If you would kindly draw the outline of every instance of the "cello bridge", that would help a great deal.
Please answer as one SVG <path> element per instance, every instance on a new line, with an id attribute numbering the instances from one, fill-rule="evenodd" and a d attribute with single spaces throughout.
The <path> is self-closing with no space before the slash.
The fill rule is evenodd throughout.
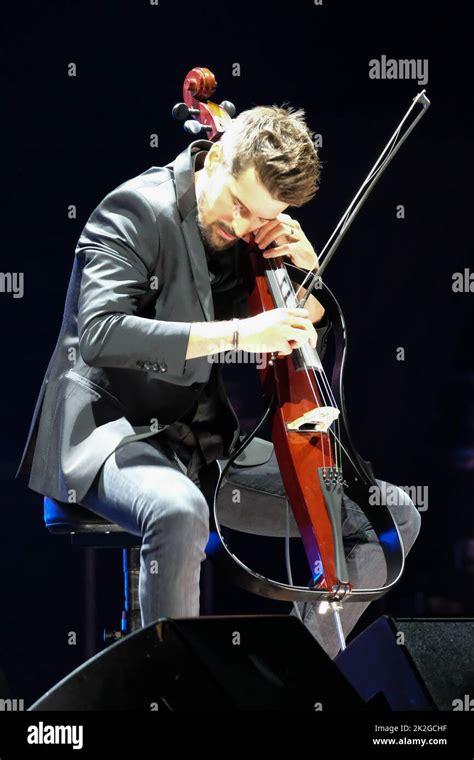
<path id="1" fill-rule="evenodd" d="M 316 407 L 310 410 L 297 419 L 286 424 L 288 430 L 295 430 L 301 432 L 327 432 L 334 421 L 338 418 L 340 413 L 339 409 L 328 406 L 323 407 Z"/>

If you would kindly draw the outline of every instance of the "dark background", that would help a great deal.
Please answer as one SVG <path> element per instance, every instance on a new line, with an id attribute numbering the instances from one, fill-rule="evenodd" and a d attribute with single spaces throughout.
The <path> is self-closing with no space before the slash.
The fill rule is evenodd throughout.
<path id="1" fill-rule="evenodd" d="M 67 538 L 50 536 L 42 523 L 42 498 L 13 477 L 24 445 L 37 394 L 59 330 L 75 245 L 83 226 L 96 204 L 114 187 L 151 166 L 170 162 L 191 140 L 171 117 L 171 107 L 182 98 L 182 81 L 192 66 L 208 66 L 220 84 L 214 100 L 231 99 L 240 111 L 258 104 L 291 104 L 305 109 L 310 127 L 323 135 L 321 188 L 313 203 L 292 212 L 319 251 L 415 95 L 425 86 L 432 105 L 384 175 L 348 233 L 324 277 L 342 305 L 349 328 L 349 358 L 345 387 L 353 432 L 360 453 L 372 461 L 377 476 L 395 484 L 429 486 L 429 509 L 422 513 L 422 529 L 399 587 L 367 612 L 362 625 L 382 613 L 429 616 L 473 615 L 474 534 L 472 504 L 474 460 L 473 423 L 472 293 L 452 292 L 452 275 L 470 265 L 472 124 L 469 25 L 456 4 L 357 2 L 313 4 L 310 0 L 285 4 L 244 2 L 225 4 L 132 1 L 30 2 L 3 16 L 3 93 L 2 272 L 25 272 L 25 294 L 21 300 L 0 292 L 2 336 L 2 427 L 0 469 L 2 480 L 0 661 L 13 695 L 29 702 L 101 647 L 100 626 L 117 626 L 121 608 L 121 570 L 119 549 L 92 553 L 70 546 Z M 381 56 L 429 60 L 429 82 L 421 86 L 411 80 L 370 80 L 368 61 Z M 249 595 L 215 579 L 214 612 L 286 612 L 290 607 Z M 238 373 L 226 373 L 228 388 L 245 429 L 250 429 L 256 412 L 250 392 L 242 396 Z M 86 593 L 96 597 L 96 639 L 85 626 Z M 159 149 L 149 148 L 150 133 L 159 133 Z M 77 63 L 77 78 L 66 76 L 69 62 Z M 77 205 L 77 220 L 67 219 L 68 205 Z M 396 205 L 404 204 L 406 219 L 396 219 Z M 395 360 L 398 346 L 406 348 L 405 362 Z M 232 76 L 232 64 L 240 63 L 241 77 Z M 77 645 L 67 644 L 70 631 L 77 633 Z M 86 578 L 92 567 L 95 586 Z"/>

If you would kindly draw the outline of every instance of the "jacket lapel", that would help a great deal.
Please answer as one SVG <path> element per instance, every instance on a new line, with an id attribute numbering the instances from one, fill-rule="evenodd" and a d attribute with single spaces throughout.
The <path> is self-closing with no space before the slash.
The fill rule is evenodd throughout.
<path id="1" fill-rule="evenodd" d="M 209 150 L 213 143 L 208 140 L 201 139 L 194 141 L 172 162 L 167 165 L 174 173 L 178 209 L 182 220 L 181 227 L 192 269 L 195 283 L 199 298 L 206 320 L 210 321 L 214 320 L 214 308 L 206 255 L 197 223 L 197 205 L 194 180 L 193 158 L 194 154 L 202 150 Z"/>

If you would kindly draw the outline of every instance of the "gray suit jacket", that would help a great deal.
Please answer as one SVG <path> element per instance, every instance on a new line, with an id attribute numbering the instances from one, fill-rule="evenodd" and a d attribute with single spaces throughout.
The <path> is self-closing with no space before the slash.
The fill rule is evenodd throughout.
<path id="1" fill-rule="evenodd" d="M 59 338 L 45 374 L 35 408 L 26 445 L 16 476 L 29 473 L 29 488 L 62 501 L 81 501 L 107 456 L 124 443 L 152 436 L 186 413 L 209 378 L 212 365 L 206 357 L 185 360 L 191 322 L 214 320 L 213 302 L 205 253 L 197 225 L 192 155 L 199 150 L 210 150 L 211 141 L 197 139 L 166 167 L 154 167 L 120 185 L 103 199 L 89 218 L 78 241 Z M 228 398 L 219 372 L 219 392 L 234 432 L 229 450 L 236 444 L 240 432 L 238 420 Z"/>
<path id="2" fill-rule="evenodd" d="M 184 415 L 190 409 L 210 375 L 212 364 L 206 356 L 185 360 L 191 322 L 214 320 L 213 300 L 205 252 L 197 224 L 193 155 L 200 150 L 210 150 L 211 141 L 197 139 L 165 167 L 153 167 L 115 188 L 98 205 L 84 227 L 76 249 L 60 333 L 41 386 L 23 455 L 16 476 L 29 474 L 30 489 L 62 501 L 81 502 L 106 458 L 124 443 L 153 436 Z M 240 424 L 227 396 L 219 367 L 217 384 L 222 410 L 222 425 L 231 434 L 226 436 L 228 456 L 239 440 Z M 245 255 L 246 244 L 239 240 L 237 262 Z"/>

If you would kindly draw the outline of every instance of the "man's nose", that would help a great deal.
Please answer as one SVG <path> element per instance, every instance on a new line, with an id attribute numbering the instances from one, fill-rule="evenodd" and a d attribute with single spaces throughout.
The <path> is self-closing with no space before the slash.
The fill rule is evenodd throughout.
<path id="1" fill-rule="evenodd" d="M 233 221 L 233 227 L 236 235 L 241 238 L 250 233 L 255 231 L 263 226 L 261 220 L 250 221 L 239 219 Z"/>

